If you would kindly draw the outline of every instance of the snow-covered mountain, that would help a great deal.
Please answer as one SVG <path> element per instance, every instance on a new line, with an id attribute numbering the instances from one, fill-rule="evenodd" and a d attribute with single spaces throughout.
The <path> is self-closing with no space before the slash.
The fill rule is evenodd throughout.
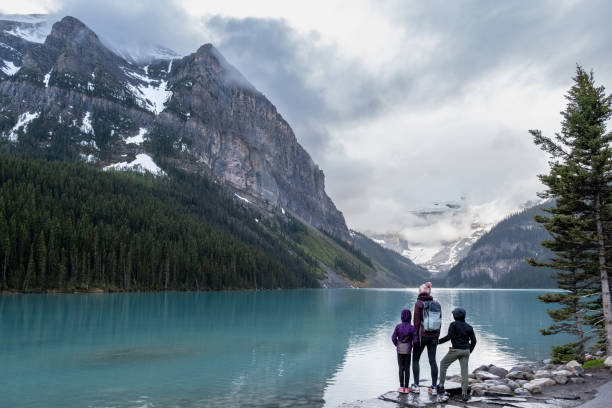
<path id="1" fill-rule="evenodd" d="M 491 227 L 491 225 L 484 224 L 474 224 L 472 233 L 468 236 L 452 241 L 443 241 L 436 243 L 427 243 L 411 242 L 406 239 L 399 233 L 389 233 L 379 234 L 370 232 L 366 234 L 373 240 L 382 246 L 395 251 L 419 265 L 427 269 L 432 273 L 445 272 L 449 270 L 467 255 L 472 244 L 485 234 Z"/>
<path id="2" fill-rule="evenodd" d="M 121 50 L 108 44 L 80 20 L 70 16 L 51 22 L 44 16 L 35 15 L 0 18 L 0 142 L 7 150 L 24 152 L 64 160 L 80 160 L 101 168 L 144 171 L 163 176 L 163 162 L 189 172 L 210 174 L 266 211 L 277 212 L 282 208 L 306 223 L 343 238 L 349 237 L 344 217 L 326 193 L 323 171 L 316 165 L 274 105 L 228 62 L 212 44 L 204 44 L 191 54 L 181 57 L 169 49 L 157 46 L 136 50 Z"/>
<path id="3" fill-rule="evenodd" d="M 538 201 L 529 201 L 517 206 L 506 203 L 493 202 L 479 205 L 469 205 L 462 200 L 443 203 L 434 203 L 432 208 L 416 211 L 411 214 L 411 219 L 398 231 L 381 233 L 369 231 L 366 235 L 384 247 L 395 251 L 433 273 L 447 272 L 465 258 L 473 244 L 489 231 L 495 225 L 510 213 L 537 205 Z"/>

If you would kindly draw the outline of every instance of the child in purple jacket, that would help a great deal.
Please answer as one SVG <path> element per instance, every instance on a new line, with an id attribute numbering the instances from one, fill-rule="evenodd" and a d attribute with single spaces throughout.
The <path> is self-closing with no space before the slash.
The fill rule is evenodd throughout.
<path id="1" fill-rule="evenodd" d="M 392 336 L 392 343 L 396 346 L 399 371 L 399 376 L 400 386 L 397 392 L 404 393 L 412 392 L 409 386 L 410 374 L 410 370 L 411 352 L 413 343 L 417 342 L 418 338 L 416 330 L 414 326 L 410 324 L 411 318 L 411 311 L 405 308 L 401 313 L 401 318 L 402 322 L 396 326 Z"/>

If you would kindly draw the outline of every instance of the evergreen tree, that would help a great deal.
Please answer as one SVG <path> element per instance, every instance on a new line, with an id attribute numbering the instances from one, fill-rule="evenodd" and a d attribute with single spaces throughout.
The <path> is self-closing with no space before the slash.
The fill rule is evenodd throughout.
<path id="1" fill-rule="evenodd" d="M 573 314 L 575 323 L 581 319 L 577 313 L 585 310 L 574 297 L 596 295 L 603 308 L 603 318 L 598 321 L 593 319 L 593 304 L 597 305 L 597 300 L 589 302 L 590 317 L 583 319 L 596 325 L 603 323 L 604 335 L 608 354 L 612 356 L 612 315 L 608 275 L 612 238 L 612 153 L 610 147 L 612 135 L 606 132 L 606 122 L 612 115 L 612 96 L 606 96 L 604 87 L 595 85 L 593 73 L 587 73 L 578 65 L 573 85 L 566 96 L 568 104 L 563 113 L 562 130 L 552 138 L 546 137 L 538 130 L 530 130 L 536 144 L 551 156 L 550 173 L 538 177 L 548 189 L 540 196 L 556 199 L 556 206 L 547 211 L 552 215 L 549 220 L 537 218 L 549 231 L 554 239 L 544 244 L 552 249 L 556 256 L 548 265 L 561 270 L 558 280 L 561 287 L 570 288 L 570 293 L 546 300 L 562 302 L 566 314 Z M 568 327 L 560 324 L 559 329 L 567 331 Z M 593 283 L 597 277 L 597 289 Z M 561 312 L 557 317 L 564 318 Z"/>

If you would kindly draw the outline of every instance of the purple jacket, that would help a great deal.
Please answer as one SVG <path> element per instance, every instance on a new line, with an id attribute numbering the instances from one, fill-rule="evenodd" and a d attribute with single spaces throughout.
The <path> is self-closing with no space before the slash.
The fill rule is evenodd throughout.
<path id="1" fill-rule="evenodd" d="M 394 331 L 392 335 L 392 340 L 393 344 L 397 347 L 400 342 L 405 343 L 409 343 L 409 353 L 413 343 L 416 343 L 418 339 L 417 333 L 415 327 L 410 324 L 411 318 L 411 311 L 407 309 L 403 309 L 401 313 L 401 318 L 402 322 L 396 326 Z"/>

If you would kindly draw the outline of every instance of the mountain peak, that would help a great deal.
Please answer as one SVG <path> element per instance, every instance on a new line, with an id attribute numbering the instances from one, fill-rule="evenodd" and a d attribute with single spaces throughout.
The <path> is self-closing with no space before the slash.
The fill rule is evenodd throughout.
<path id="1" fill-rule="evenodd" d="M 87 26 L 82 22 L 76 18 L 71 16 L 66 16 L 59 21 L 53 24 L 52 29 L 47 41 L 55 39 L 65 41 L 74 41 L 83 42 L 84 40 L 98 42 L 100 41 L 97 35 Z"/>

